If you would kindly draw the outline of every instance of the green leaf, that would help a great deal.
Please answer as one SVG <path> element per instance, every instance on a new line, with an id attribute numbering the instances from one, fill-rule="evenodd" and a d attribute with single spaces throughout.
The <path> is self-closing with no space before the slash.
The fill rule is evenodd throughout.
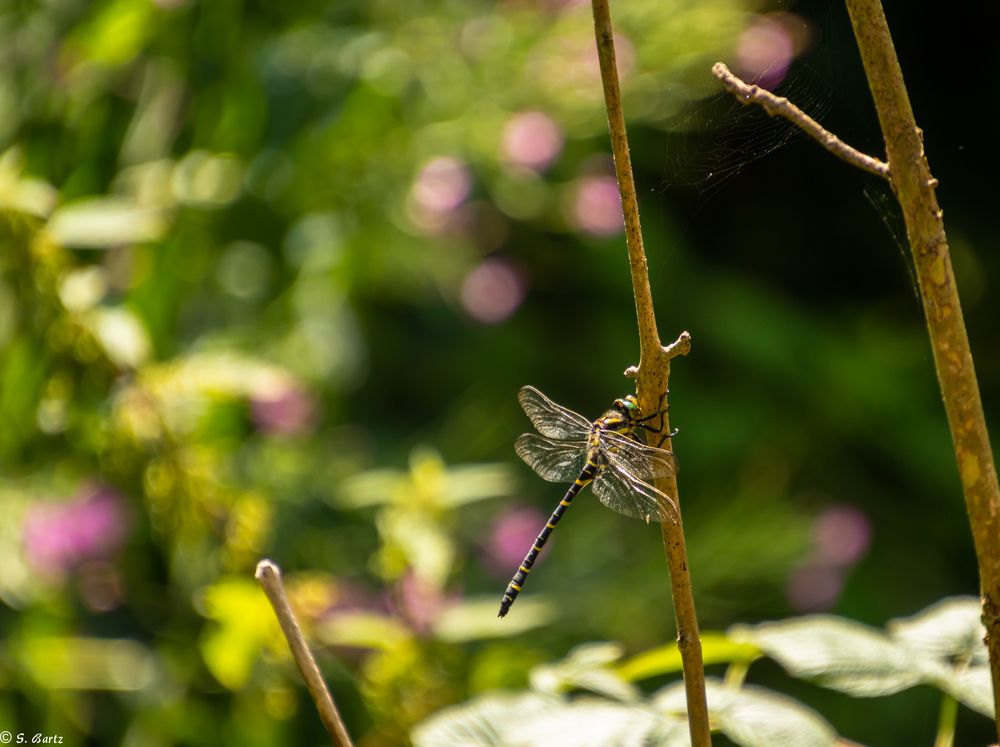
<path id="1" fill-rule="evenodd" d="M 924 681 L 925 673 L 917 666 L 906 648 L 879 631 L 846 619 L 829 616 L 809 616 L 778 622 L 766 623 L 756 626 L 735 626 L 728 631 L 733 639 L 754 644 L 781 664 L 792 676 L 816 680 L 820 684 L 852 695 L 869 697 L 892 694 Z"/>
<path id="2" fill-rule="evenodd" d="M 939 659 L 956 659 L 981 665 L 987 661 L 988 655 L 984 640 L 986 632 L 981 620 L 982 611 L 979 601 L 973 597 L 954 597 L 941 600 L 913 616 L 891 620 L 886 627 L 893 638 L 918 654 Z"/>
<path id="3" fill-rule="evenodd" d="M 622 649 L 617 643 L 592 643 L 577 647 L 561 662 L 539 666 L 531 671 L 530 680 L 533 687 L 538 691 L 556 694 L 573 689 L 583 689 L 598 693 L 623 702 L 634 702 L 639 700 L 640 694 L 638 690 L 614 671 L 610 666 L 621 657 Z"/>
<path id="4" fill-rule="evenodd" d="M 17 649 L 17 655 L 25 673 L 36 683 L 47 690 L 77 690 L 92 691 L 99 690 L 122 691 L 140 690 L 154 685 L 159 674 L 157 658 L 141 644 L 127 639 L 107 639 L 60 636 L 26 636 Z"/>
<path id="5" fill-rule="evenodd" d="M 759 687 L 729 688 L 719 681 L 711 678 L 705 681 L 710 718 L 726 737 L 742 747 L 773 747 L 777 745 L 794 745 L 798 747 L 829 747 L 836 743 L 836 731 L 820 715 L 804 705 L 787 697 Z M 686 697 L 682 681 L 666 687 L 654 696 L 653 703 L 658 708 L 669 712 L 686 713 Z"/>
<path id="6" fill-rule="evenodd" d="M 938 679 L 935 684 L 963 704 L 989 718 L 994 718 L 994 704 L 991 673 L 988 665 L 981 665 L 954 672 Z"/>
<path id="7" fill-rule="evenodd" d="M 435 638 L 453 643 L 515 636 L 550 623 L 556 618 L 556 608 L 549 599 L 541 595 L 522 594 L 518 598 L 515 612 L 502 619 L 497 617 L 500 595 L 485 597 L 467 598 L 442 610 L 435 618 L 432 623 Z"/>
<path id="8" fill-rule="evenodd" d="M 0 154 L 0 208 L 24 213 L 38 217 L 44 217 L 50 213 L 58 198 L 58 193 L 56 189 L 44 181 L 23 176 L 23 156 L 20 148 L 15 146 Z"/>
<path id="9" fill-rule="evenodd" d="M 512 744 L 504 738 L 505 731 L 511 724 L 557 707 L 562 703 L 558 698 L 532 693 L 487 695 L 457 706 L 444 709 L 420 724 L 410 733 L 414 747 L 454 747 L 459 744 L 465 747 L 501 747 Z"/>
<path id="10" fill-rule="evenodd" d="M 266 597 L 254 582 L 240 577 L 229 577 L 220 580 L 204 590 L 200 602 L 203 614 L 215 622 L 204 630 L 200 643 L 202 656 L 208 669 L 223 686 L 237 691 L 248 683 L 262 647 L 275 635 L 277 624 Z"/>
<path id="11" fill-rule="evenodd" d="M 154 241 L 163 235 L 167 227 L 167 219 L 163 211 L 142 207 L 120 198 L 108 197 L 79 200 L 59 208 L 51 217 L 46 229 L 59 244 L 78 247 L 105 248 Z"/>
<path id="12" fill-rule="evenodd" d="M 989 717 L 994 715 L 991 678 L 988 666 L 988 654 L 984 641 L 985 629 L 981 621 L 982 612 L 979 601 L 973 597 L 955 597 L 942 600 L 911 617 L 892 620 L 887 626 L 891 636 L 910 651 L 915 662 L 925 673 L 926 680 L 968 707 Z"/>
<path id="13" fill-rule="evenodd" d="M 548 747 L 555 745 L 570 747 L 643 747 L 654 744 L 660 747 L 685 747 L 690 744 L 686 719 L 661 714 L 645 705 L 618 703 L 592 698 L 582 698 L 557 708 L 535 714 L 528 718 L 513 720 L 505 734 L 505 744 L 521 747 Z"/>
<path id="14" fill-rule="evenodd" d="M 389 649 L 412 637 L 411 631 L 402 623 L 392 617 L 373 612 L 342 612 L 331 616 L 317 628 L 317 638 L 325 644 L 384 650 Z"/>
<path id="15" fill-rule="evenodd" d="M 617 703 L 593 698 L 584 698 L 568 702 L 556 697 L 532 693 L 519 695 L 486 695 L 462 705 L 443 710 L 418 726 L 410 735 L 415 747 L 546 747 L 554 745 L 561 747 L 642 747 L 655 744 L 659 747 L 682 747 L 689 744 L 687 723 L 684 719 L 658 713 L 646 705 Z"/>
<path id="16" fill-rule="evenodd" d="M 619 676 L 628 681 L 634 681 L 682 670 L 682 663 L 677 643 L 671 643 L 648 650 L 631 658 L 619 666 L 618 671 Z M 725 634 L 716 632 L 701 633 L 702 650 L 704 665 L 736 662 L 748 664 L 762 655 L 760 649 L 753 644 L 735 641 Z"/>

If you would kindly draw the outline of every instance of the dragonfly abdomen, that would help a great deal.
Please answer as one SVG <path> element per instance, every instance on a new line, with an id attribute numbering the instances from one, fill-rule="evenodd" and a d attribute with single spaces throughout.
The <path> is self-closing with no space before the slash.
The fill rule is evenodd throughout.
<path id="1" fill-rule="evenodd" d="M 569 488 L 563 498 L 555 509 L 508 585 L 501 602 L 498 617 L 505 617 L 511 606 L 521 590 L 533 565 L 552 532 L 578 493 L 593 480 L 598 468 L 598 464 L 589 458 L 580 475 Z"/>

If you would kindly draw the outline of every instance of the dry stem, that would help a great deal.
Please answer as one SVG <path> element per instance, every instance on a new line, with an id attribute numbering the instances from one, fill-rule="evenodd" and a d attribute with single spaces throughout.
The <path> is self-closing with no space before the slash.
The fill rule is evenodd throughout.
<path id="1" fill-rule="evenodd" d="M 928 326 L 936 370 L 950 428 L 978 560 L 986 640 L 990 656 L 996 714 L 1000 714 L 1000 542 L 1000 489 L 984 416 L 979 390 L 940 210 L 934 189 L 938 182 L 932 177 L 924 153 L 921 133 L 916 124 L 881 3 L 877 0 L 847 0 L 847 6 L 884 136 L 892 177 L 891 182 L 902 209 Z"/>
<path id="2" fill-rule="evenodd" d="M 595 33 L 617 179 L 621 195 L 627 243 L 640 340 L 640 363 L 625 373 L 636 378 L 640 403 L 647 412 L 655 410 L 667 388 L 670 358 L 690 350 L 690 336 L 685 332 L 669 347 L 661 345 L 654 314 L 636 196 L 620 94 L 608 0 L 592 0 Z M 676 478 L 672 477 L 657 481 L 657 487 L 675 499 L 678 510 L 676 523 L 663 522 L 661 528 L 670 574 L 677 628 L 678 645 L 682 660 L 692 747 L 705 747 L 711 745 L 701 646 L 685 543 Z M 665 415 L 662 423 L 664 433 L 670 434 L 669 421 Z"/>
<path id="3" fill-rule="evenodd" d="M 889 164 L 856 150 L 825 129 L 786 98 L 778 96 L 756 85 L 748 84 L 731 72 L 725 64 L 718 62 L 712 68 L 713 74 L 721 81 L 726 89 L 745 105 L 756 104 L 762 107 L 769 116 L 780 116 L 797 126 L 835 156 L 859 168 L 882 178 L 889 179 Z"/>
<path id="4" fill-rule="evenodd" d="M 255 576 L 270 601 L 295 661 L 305 680 L 309 692 L 316 706 L 323 724 L 332 737 L 335 747 L 354 747 L 351 739 L 304 638 L 300 627 L 288 601 L 283 585 L 279 567 L 270 560 L 264 559 L 258 563 Z"/>

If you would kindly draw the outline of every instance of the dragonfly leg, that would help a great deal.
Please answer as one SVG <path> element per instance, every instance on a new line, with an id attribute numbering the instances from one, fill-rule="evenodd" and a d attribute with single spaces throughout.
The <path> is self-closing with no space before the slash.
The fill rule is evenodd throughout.
<path id="1" fill-rule="evenodd" d="M 635 425 L 640 428 L 649 433 L 660 434 L 664 424 L 663 419 L 665 415 L 669 410 L 669 403 L 665 403 L 666 396 L 670 393 L 668 388 L 661 396 L 658 403 L 658 409 L 654 412 L 640 418 L 635 421 Z M 668 434 L 663 434 L 656 445 L 659 449 L 668 438 L 672 438 L 680 431 L 674 427 Z M 647 422 L 655 418 L 659 418 L 659 424 L 655 426 L 648 425 Z"/>

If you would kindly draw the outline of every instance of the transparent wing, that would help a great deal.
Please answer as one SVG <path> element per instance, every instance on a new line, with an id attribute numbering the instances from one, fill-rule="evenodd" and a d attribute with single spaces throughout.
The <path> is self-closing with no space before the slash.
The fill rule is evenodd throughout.
<path id="1" fill-rule="evenodd" d="M 523 434 L 515 441 L 515 450 L 519 457 L 544 479 L 551 482 L 571 482 L 578 478 L 586 464 L 587 450 L 587 441 L 554 441 L 535 434 Z"/>
<path id="2" fill-rule="evenodd" d="M 618 470 L 626 472 L 642 481 L 650 481 L 660 477 L 666 477 L 676 473 L 676 462 L 671 452 L 644 444 L 622 434 L 611 431 L 601 431 L 599 442 L 602 454 L 610 464 L 614 465 Z"/>
<path id="3" fill-rule="evenodd" d="M 676 506 L 672 499 L 662 492 L 610 463 L 600 470 L 592 485 L 592 491 L 605 506 L 627 516 L 645 521 L 674 521 L 676 516 Z"/>
<path id="4" fill-rule="evenodd" d="M 519 391 L 518 398 L 522 407 L 536 429 L 545 436 L 556 439 L 574 441 L 586 439 L 591 429 L 592 423 L 582 416 L 557 404 L 533 387 L 525 386 Z"/>

